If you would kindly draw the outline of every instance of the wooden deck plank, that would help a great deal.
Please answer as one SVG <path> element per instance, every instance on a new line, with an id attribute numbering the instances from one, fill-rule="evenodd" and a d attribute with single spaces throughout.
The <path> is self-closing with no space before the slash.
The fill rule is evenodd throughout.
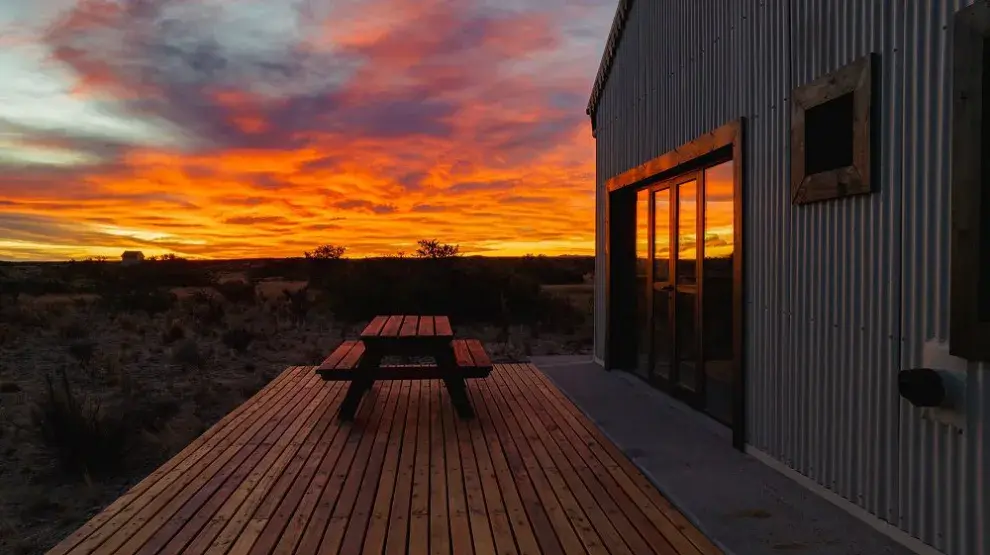
<path id="1" fill-rule="evenodd" d="M 534 421 L 534 426 L 544 426 L 566 460 L 570 461 L 575 472 L 612 524 L 631 552 L 635 554 L 644 554 L 662 550 L 670 552 L 669 546 L 664 547 L 668 542 L 656 529 L 644 531 L 643 527 L 637 528 L 623 510 L 632 512 L 637 523 L 641 524 L 645 517 L 624 494 L 619 487 L 607 474 L 598 462 L 590 453 L 581 439 L 566 433 L 560 423 L 562 419 L 552 413 L 544 405 L 545 401 L 538 394 L 528 396 L 528 406 L 523 409 L 539 419 Z M 518 382 L 515 387 L 534 392 L 539 385 L 527 382 Z M 524 376 L 525 372 L 520 372 L 517 376 Z M 682 551 L 686 554 L 691 551 Z"/>
<path id="2" fill-rule="evenodd" d="M 463 554 L 469 554 L 474 553 L 469 519 L 468 515 L 462 464 L 456 439 L 455 418 L 452 405 L 447 396 L 436 396 L 442 415 L 446 469 L 447 473 L 446 481 L 448 513 L 451 547 L 454 553 Z"/>
<path id="3" fill-rule="evenodd" d="M 583 552 L 583 548 L 576 538 L 573 528 L 558 507 L 545 506 L 537 489 L 537 479 L 533 477 L 529 465 L 525 462 L 515 441 L 506 427 L 504 414 L 507 409 L 505 402 L 498 394 L 491 378 L 478 384 L 478 389 L 484 397 L 490 416 L 489 420 L 495 432 L 495 439 L 501 445 L 521 499 L 537 537 L 542 553 L 557 555 L 567 552 L 572 553 Z M 496 372 L 503 371 L 499 368 Z"/>
<path id="4" fill-rule="evenodd" d="M 646 554 L 655 551 L 641 540 L 638 544 L 639 550 L 634 549 L 630 544 L 637 535 L 632 529 L 633 538 L 629 538 L 630 542 L 617 530 L 612 518 L 606 513 L 602 504 L 603 499 L 595 496 L 592 491 L 598 484 L 594 480 L 591 487 L 580 477 L 587 468 L 582 468 L 581 459 L 564 456 L 566 448 L 557 443 L 554 433 L 557 427 L 552 421 L 542 419 L 543 407 L 533 403 L 532 392 L 520 387 L 517 381 L 507 379 L 501 373 L 496 378 L 505 391 L 510 392 L 514 399 L 515 413 L 525 433 L 540 438 L 538 450 L 542 465 L 552 464 L 557 469 L 577 503 L 587 516 L 601 540 L 611 553 L 630 555 Z M 605 492 L 599 487 L 594 491 L 600 494 Z M 541 429 L 549 433 L 538 433 Z M 632 531 L 629 526 L 625 532 Z M 660 541 L 665 542 L 661 536 Z"/>
<path id="5" fill-rule="evenodd" d="M 307 472 L 310 458 L 320 450 L 320 445 L 326 446 L 330 445 L 335 434 L 339 432 L 340 428 L 332 426 L 337 408 L 342 400 L 344 388 L 343 384 L 334 384 L 331 389 L 333 401 L 325 411 L 318 416 L 317 423 L 298 451 L 285 466 L 284 470 L 275 469 L 280 474 L 269 489 L 268 485 L 273 479 L 273 473 L 267 474 L 245 499 L 235 514 L 225 521 L 217 520 L 223 527 L 215 536 L 205 552 L 208 555 L 224 554 L 236 542 L 252 518 L 267 518 L 274 504 L 285 496 L 290 484 L 298 478 L 307 480 L 312 474 Z M 197 540 L 187 549 L 191 555 L 196 554 L 195 547 Z"/>
<path id="6" fill-rule="evenodd" d="M 430 542 L 430 429 L 430 409 L 436 409 L 436 404 L 439 392 L 438 386 L 439 382 L 430 381 L 423 384 L 426 399 L 420 403 L 416 422 L 417 430 L 417 437 L 415 445 L 416 455 L 415 459 L 411 492 L 408 551 L 412 553 L 418 553 L 425 554 L 429 552 Z"/>
<path id="7" fill-rule="evenodd" d="M 428 396 L 431 405 L 430 420 L 430 534 L 429 548 L 431 555 L 449 555 L 450 549 L 449 511 L 446 478 L 447 474 L 445 452 L 445 440 L 443 426 L 443 418 L 438 399 L 436 383 L 431 381 L 428 385 Z"/>
<path id="8" fill-rule="evenodd" d="M 522 555 L 536 555 L 541 553 L 540 547 L 513 478 L 512 472 L 507 462 L 502 446 L 490 424 L 491 415 L 485 399 L 481 394 L 481 388 L 475 384 L 471 384 L 468 392 L 477 411 L 479 425 L 477 429 L 476 449 L 488 453 L 480 455 L 487 458 L 497 486 L 500 498 L 503 503 L 511 534 L 515 542 L 516 552 Z M 498 533 L 496 533 L 496 544 L 502 549 Z"/>
<path id="9" fill-rule="evenodd" d="M 301 555 L 308 554 L 324 553 L 320 546 L 328 525 L 338 510 L 337 505 L 343 496 L 343 488 L 346 480 L 352 471 L 358 472 L 363 469 L 364 464 L 368 459 L 368 452 L 371 448 L 371 443 L 375 438 L 375 433 L 384 414 L 383 410 L 369 410 L 374 403 L 365 403 L 371 414 L 369 418 L 360 420 L 347 424 L 353 428 L 343 448 L 343 453 L 331 470 L 326 470 L 330 477 L 324 484 L 317 503 L 309 520 L 302 528 L 302 535 L 294 552 Z M 393 383 L 385 383 L 368 392 L 368 396 L 380 401 L 380 397 L 388 395 L 392 388 Z M 287 549 L 282 553 L 291 553 Z"/>
<path id="10" fill-rule="evenodd" d="M 616 480 L 594 456 L 588 448 L 589 440 L 573 434 L 567 425 L 566 419 L 556 414 L 547 417 L 559 423 L 565 422 L 565 424 L 556 426 L 555 433 L 568 436 L 570 448 L 577 451 L 574 460 L 581 460 L 591 473 L 589 480 L 597 481 L 609 495 L 600 498 L 600 502 L 604 507 L 613 504 L 619 509 L 613 519 L 623 530 L 630 526 L 634 530 L 625 536 L 628 541 L 638 543 L 640 538 L 653 548 L 644 552 L 656 552 L 665 554 L 676 553 L 688 555 L 697 555 L 697 552 L 689 542 L 673 528 L 662 530 L 653 525 L 647 516 L 627 494 Z M 534 393 L 539 387 L 538 383 L 527 383 Z M 536 404 L 546 403 L 547 399 L 535 399 Z M 524 379 L 525 372 L 519 372 L 520 380 Z"/>
<path id="11" fill-rule="evenodd" d="M 360 445 L 355 459 L 365 464 L 352 464 L 321 542 L 319 553 L 343 553 L 341 549 L 345 534 L 353 516 L 363 508 L 358 503 L 362 489 L 372 488 L 381 470 L 397 399 L 401 386 L 401 382 L 382 382 L 385 398 L 378 400 L 382 407 L 382 416 L 374 431 L 365 431 L 365 436 L 373 440 Z"/>
<path id="12" fill-rule="evenodd" d="M 519 440 L 524 459 L 529 459 L 534 476 L 537 476 L 537 488 L 544 500 L 544 504 L 549 504 L 552 508 L 558 503 L 577 535 L 589 555 L 599 555 L 607 553 L 607 549 L 578 500 L 561 476 L 564 470 L 558 467 L 547 453 L 540 434 L 533 431 L 522 413 L 517 392 L 506 387 L 503 379 L 505 372 L 504 370 L 494 377 L 508 409 L 505 415 L 509 429 Z"/>
<path id="13" fill-rule="evenodd" d="M 465 462 L 465 482 L 470 510 L 475 549 L 479 553 L 497 553 L 501 555 L 514 555 L 518 553 L 496 478 L 479 420 L 476 418 L 466 421 L 458 419 L 457 429 L 462 458 Z M 474 384 L 469 384 L 469 391 Z"/>
<path id="14" fill-rule="evenodd" d="M 314 367 L 290 367 L 259 392 L 50 551 L 57 554 L 313 555 L 317 553 L 414 554 L 464 554 L 718 555 L 720 551 L 657 491 L 633 463 L 538 370 L 530 364 L 496 364 L 489 378 L 469 381 L 467 391 L 475 407 L 476 419 L 458 419 L 440 380 L 380 382 L 371 390 L 353 422 L 341 422 L 334 417 L 347 384 L 321 380 Z"/>
<path id="15" fill-rule="evenodd" d="M 520 378 L 529 377 L 560 417 L 570 425 L 567 429 L 573 431 L 578 438 L 574 445 L 586 445 L 613 475 L 619 478 L 624 491 L 645 510 L 651 521 L 669 540 L 677 542 L 676 547 L 686 554 L 695 552 L 677 540 L 678 533 L 683 534 L 698 551 L 705 555 L 719 555 L 723 553 L 659 492 L 618 447 L 613 443 L 596 427 L 540 372 L 531 365 L 527 365 L 525 372 L 520 372 Z M 643 503 L 644 499 L 650 503 Z"/>
<path id="16" fill-rule="evenodd" d="M 481 554 L 495 553 L 495 549 L 491 519 L 486 507 L 485 498 L 479 474 L 479 469 L 475 455 L 468 427 L 470 424 L 459 418 L 455 418 L 454 422 L 458 448 L 461 461 L 462 475 L 472 538 L 475 552 Z"/>
<path id="17" fill-rule="evenodd" d="M 352 426 L 335 426 L 336 434 L 311 456 L 283 499 L 277 502 L 273 500 L 260 506 L 252 522 L 258 533 L 257 541 L 251 545 L 250 553 L 254 555 L 268 555 L 275 545 L 274 554 L 286 555 L 294 552 L 313 514 L 334 469 L 343 467 L 350 462 L 343 462 L 346 452 L 344 448 L 348 442 L 353 444 L 361 432 L 360 428 L 356 429 Z M 370 420 L 374 408 L 372 403 L 367 403 L 359 409 L 356 418 L 360 421 Z M 329 416 L 335 419 L 335 410 Z M 247 538 L 243 543 L 248 544 L 251 540 Z"/>
<path id="18" fill-rule="evenodd" d="M 299 388 L 291 397 L 291 401 L 282 406 L 273 418 L 263 423 L 258 432 L 236 450 L 228 460 L 216 461 L 193 479 L 191 483 L 166 502 L 163 495 L 152 504 L 157 510 L 138 515 L 132 522 L 141 524 L 133 533 L 110 538 L 107 543 L 114 546 L 114 540 L 123 540 L 116 549 L 126 553 L 142 553 L 141 547 L 154 538 L 173 533 L 229 479 L 236 478 L 243 467 L 252 466 L 272 442 L 285 435 L 300 407 L 308 401 L 309 396 L 319 394 L 320 388 Z"/>
<path id="19" fill-rule="evenodd" d="M 316 398 L 303 400 L 306 404 L 301 413 L 291 418 L 284 429 L 277 428 L 279 435 L 259 445 L 242 465 L 213 492 L 203 488 L 160 528 L 139 551 L 139 555 L 152 555 L 162 550 L 166 553 L 181 553 L 188 555 L 197 550 L 191 550 L 187 544 L 197 537 L 207 524 L 216 523 L 215 527 L 219 529 L 220 523 L 227 521 L 243 500 L 258 484 L 263 476 L 279 472 L 292 457 L 305 436 L 311 431 L 311 415 L 322 407 L 324 411 L 332 400 L 331 389 L 314 389 Z M 202 541 L 209 543 L 215 534 L 208 534 Z"/>
<path id="20" fill-rule="evenodd" d="M 406 550 L 410 516 L 410 502 L 416 451 L 416 443 L 418 431 L 417 420 L 421 404 L 426 402 L 422 394 L 425 383 L 421 381 L 415 381 L 410 384 L 409 394 L 411 397 L 405 419 L 398 469 L 387 515 L 383 520 L 385 531 L 382 546 L 369 539 L 364 548 L 364 553 L 380 555 L 383 551 L 388 554 L 396 553 L 405 554 Z M 369 537 L 373 537 L 369 532 Z"/>
<path id="21" fill-rule="evenodd" d="M 147 493 L 168 486 L 161 479 L 167 476 L 174 475 L 173 471 L 195 463 L 196 461 L 209 454 L 214 446 L 229 437 L 255 412 L 263 409 L 285 392 L 287 387 L 293 376 L 298 376 L 296 367 L 290 367 L 247 401 L 219 421 L 163 465 L 137 484 L 49 551 L 49 555 L 64 555 L 87 539 L 95 532 L 114 520 L 120 520 L 118 515 Z M 110 526 L 107 530 L 117 529 Z"/>
<path id="22" fill-rule="evenodd" d="M 292 386 L 303 378 L 303 374 L 295 370 L 277 396 L 270 399 L 262 407 L 261 418 L 246 419 L 239 423 L 228 436 L 214 438 L 214 442 L 203 446 L 201 458 L 191 457 L 164 475 L 150 488 L 119 512 L 73 549 L 72 553 L 93 553 L 98 549 L 104 552 L 112 552 L 129 539 L 132 534 L 142 528 L 145 522 L 198 475 L 205 468 L 215 468 L 228 460 L 261 428 L 265 421 L 279 412 L 283 398 L 290 397 L 299 392 Z"/>
<path id="23" fill-rule="evenodd" d="M 340 550 L 343 553 L 360 553 L 363 549 L 369 553 L 381 554 L 385 541 L 392 498 L 394 493 L 401 445 L 411 396 L 409 391 L 410 381 L 396 383 L 394 387 L 398 388 L 395 412 L 390 423 L 381 467 L 376 477 L 372 467 L 367 470 L 362 484 L 368 484 L 377 479 L 377 487 L 362 486 L 354 508 L 351 512 Z"/>

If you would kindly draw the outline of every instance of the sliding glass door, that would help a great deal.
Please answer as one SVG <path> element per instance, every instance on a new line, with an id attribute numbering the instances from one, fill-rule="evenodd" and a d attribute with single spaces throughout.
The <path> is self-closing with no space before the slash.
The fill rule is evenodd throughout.
<path id="1" fill-rule="evenodd" d="M 726 423 L 730 423 L 732 411 L 731 381 L 733 361 L 733 275 L 734 201 L 732 161 L 683 175 L 637 192 L 636 226 L 638 351 L 635 373 Z"/>

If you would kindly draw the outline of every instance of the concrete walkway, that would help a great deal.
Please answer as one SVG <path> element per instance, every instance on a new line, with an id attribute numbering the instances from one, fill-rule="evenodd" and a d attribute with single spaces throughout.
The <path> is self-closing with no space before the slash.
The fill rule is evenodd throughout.
<path id="1" fill-rule="evenodd" d="M 533 357 L 532 361 L 629 456 L 670 500 L 728 553 L 739 555 L 779 555 L 787 553 L 806 555 L 910 555 L 911 551 L 791 479 L 752 457 L 731 448 L 731 432 L 724 426 L 652 388 L 637 378 L 625 372 L 606 372 L 586 357 Z"/>

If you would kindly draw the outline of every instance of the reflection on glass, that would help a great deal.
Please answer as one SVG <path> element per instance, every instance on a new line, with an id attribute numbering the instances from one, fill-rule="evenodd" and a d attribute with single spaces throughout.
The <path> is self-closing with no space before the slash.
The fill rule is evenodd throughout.
<path id="1" fill-rule="evenodd" d="M 733 165 L 731 161 L 705 169 L 705 184 L 703 268 L 703 299 L 702 303 L 705 371 L 706 377 L 706 410 L 716 418 L 726 423 L 731 421 L 732 396 L 731 392 L 733 352 L 733 270 L 734 238 Z"/>
<path id="2" fill-rule="evenodd" d="M 677 255 L 678 261 L 676 269 L 678 283 L 691 284 L 696 282 L 697 234 L 697 183 L 693 180 L 678 186 L 678 191 Z"/>
<path id="3" fill-rule="evenodd" d="M 653 328 L 654 374 L 668 379 L 670 372 L 670 302 L 671 292 L 661 288 L 670 283 L 670 249 L 671 241 L 670 234 L 671 216 L 670 189 L 655 192 L 654 211 L 654 299 Z"/>
<path id="4" fill-rule="evenodd" d="M 675 297 L 675 329 L 678 364 L 678 380 L 682 386 L 695 391 L 698 383 L 695 362 L 697 357 L 695 327 L 696 320 L 697 276 L 697 221 L 698 194 L 696 181 L 689 181 L 678 186 L 677 237 L 677 248 L 676 273 L 677 289 Z"/>
<path id="5" fill-rule="evenodd" d="M 671 244 L 670 237 L 670 188 L 655 192 L 654 212 L 655 216 L 654 237 L 654 282 L 670 282 L 670 248 Z"/>
<path id="6" fill-rule="evenodd" d="M 649 338 L 648 316 L 650 308 L 648 304 L 648 293 L 649 235 L 649 212 L 650 192 L 646 189 L 637 191 L 636 202 L 635 242 L 636 246 L 636 275 L 637 301 L 636 310 L 638 337 L 637 346 L 637 358 L 636 373 L 648 379 L 650 345 Z"/>

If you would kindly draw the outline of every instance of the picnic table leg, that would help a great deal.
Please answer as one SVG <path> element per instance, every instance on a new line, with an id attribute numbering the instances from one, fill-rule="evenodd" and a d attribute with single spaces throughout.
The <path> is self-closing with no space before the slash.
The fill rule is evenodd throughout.
<path id="1" fill-rule="evenodd" d="M 374 381 L 362 380 L 352 380 L 339 409 L 339 417 L 341 420 L 352 421 L 354 418 L 363 395 L 372 387 Z"/>
<path id="2" fill-rule="evenodd" d="M 469 419 L 474 417 L 474 412 L 467 394 L 466 387 L 466 381 L 462 378 L 444 378 L 444 382 L 452 403 L 459 416 L 464 419 Z"/>

